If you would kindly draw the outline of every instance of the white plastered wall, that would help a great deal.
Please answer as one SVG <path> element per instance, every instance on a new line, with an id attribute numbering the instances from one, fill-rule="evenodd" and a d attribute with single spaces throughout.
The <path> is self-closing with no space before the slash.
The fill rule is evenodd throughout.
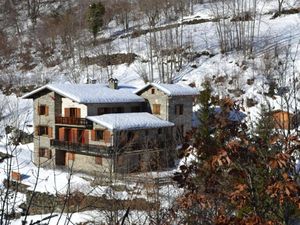
<path id="1" fill-rule="evenodd" d="M 64 116 L 65 110 L 63 109 L 68 108 L 80 108 L 81 116 L 81 118 L 83 118 L 87 117 L 87 106 L 83 104 L 78 104 L 80 103 L 75 102 L 68 98 L 62 98 L 62 115 L 64 118 L 65 114 Z"/>

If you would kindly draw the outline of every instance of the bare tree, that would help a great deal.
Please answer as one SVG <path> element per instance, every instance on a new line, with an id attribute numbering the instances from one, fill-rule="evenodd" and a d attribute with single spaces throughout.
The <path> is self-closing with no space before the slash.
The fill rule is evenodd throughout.
<path id="1" fill-rule="evenodd" d="M 216 23 L 216 28 L 219 41 L 220 47 L 221 52 L 225 52 L 233 50 L 239 50 L 243 51 L 244 55 L 252 54 L 253 48 L 254 35 L 258 32 L 256 26 L 256 20 L 257 0 L 246 1 L 232 0 L 223 0 L 215 2 L 211 2 L 211 11 L 218 21 Z"/>

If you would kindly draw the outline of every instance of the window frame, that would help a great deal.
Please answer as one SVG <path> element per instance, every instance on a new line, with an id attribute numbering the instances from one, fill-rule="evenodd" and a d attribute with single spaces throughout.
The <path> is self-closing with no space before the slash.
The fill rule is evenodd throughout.
<path id="1" fill-rule="evenodd" d="M 38 136 L 48 136 L 49 132 L 49 127 L 48 126 L 40 125 L 37 127 L 38 131 Z"/>
<path id="2" fill-rule="evenodd" d="M 104 139 L 104 130 L 97 129 L 96 131 L 95 129 L 95 141 L 103 141 Z"/>
<path id="3" fill-rule="evenodd" d="M 130 110 L 132 111 L 130 112 L 141 112 L 141 107 L 139 106 L 132 106 Z"/>
<path id="4" fill-rule="evenodd" d="M 42 116 L 40 115 L 42 115 L 46 116 L 47 114 L 47 105 L 45 104 L 40 104 L 38 107 L 38 115 Z"/>
<path id="5" fill-rule="evenodd" d="M 52 157 L 52 153 L 50 149 L 46 148 L 39 148 L 38 152 L 39 156 L 39 157 L 48 158 L 46 159 L 51 159 Z"/>

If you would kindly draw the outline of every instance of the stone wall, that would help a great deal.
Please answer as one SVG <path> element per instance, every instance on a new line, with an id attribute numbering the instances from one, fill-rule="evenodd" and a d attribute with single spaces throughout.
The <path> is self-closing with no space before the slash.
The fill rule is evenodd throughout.
<path id="1" fill-rule="evenodd" d="M 164 120 L 169 120 L 169 116 L 168 112 L 169 102 L 168 100 L 169 98 L 165 93 L 154 87 L 149 86 L 145 91 L 144 89 L 144 91 L 140 96 L 146 99 L 148 104 L 149 105 L 145 108 L 148 112 L 153 114 L 153 108 L 153 104 L 160 104 L 160 114 L 154 114 L 156 116 Z M 154 89 L 154 94 L 153 92 Z"/>
<path id="2" fill-rule="evenodd" d="M 193 105 L 193 96 L 173 96 L 169 101 L 169 107 L 168 112 L 169 110 L 169 121 L 175 123 L 175 126 L 179 126 L 183 125 L 184 131 L 183 129 L 183 134 L 184 134 L 192 129 L 192 125 Z M 175 110 L 176 105 L 181 105 L 179 104 L 183 105 L 183 114 L 181 115 L 176 115 Z"/>
<path id="3" fill-rule="evenodd" d="M 67 162 L 66 166 L 71 169 L 75 171 L 80 171 L 93 174 L 93 173 L 97 172 L 101 172 L 108 173 L 111 171 L 112 167 L 111 162 L 112 164 L 111 159 L 103 157 L 101 157 L 102 161 L 102 165 L 96 164 L 96 160 L 95 158 L 96 156 L 89 155 L 79 154 L 74 153 L 74 160 L 68 160 L 67 158 Z"/>
<path id="4" fill-rule="evenodd" d="M 53 92 L 44 92 L 35 99 L 34 100 L 34 117 L 33 115 L 34 123 L 34 132 L 34 162 L 39 165 L 47 166 L 50 165 L 54 165 L 53 162 L 54 151 L 52 150 L 52 157 L 49 161 L 49 158 L 39 157 L 39 149 L 42 148 L 50 149 L 50 138 L 48 137 L 55 137 L 55 105 L 61 103 L 59 103 L 60 99 L 56 99 L 57 95 Z M 51 134 L 45 135 L 38 135 L 37 132 L 38 126 L 46 126 L 51 129 L 47 131 L 52 133 Z M 48 111 L 47 115 L 39 115 L 39 107 L 40 105 L 44 105 L 48 107 Z"/>
<path id="5" fill-rule="evenodd" d="M 148 100 L 148 110 L 151 114 L 153 111 L 153 104 L 160 104 L 160 114 L 158 115 L 156 114 L 154 115 L 160 118 L 175 123 L 175 126 L 179 126 L 183 125 L 184 130 L 183 132 L 184 134 L 191 129 L 192 125 L 192 118 L 193 110 L 192 112 L 193 104 L 193 96 L 174 96 L 168 97 L 165 93 L 154 87 L 149 86 L 141 95 L 142 97 Z M 183 106 L 183 115 L 175 115 L 175 106 L 180 104 L 184 105 Z M 153 90 L 154 88 L 154 94 Z"/>

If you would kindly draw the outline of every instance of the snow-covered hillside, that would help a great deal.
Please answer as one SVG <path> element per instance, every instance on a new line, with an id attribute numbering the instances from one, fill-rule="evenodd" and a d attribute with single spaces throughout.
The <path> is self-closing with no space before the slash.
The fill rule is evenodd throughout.
<path id="1" fill-rule="evenodd" d="M 290 85 L 293 79 L 293 74 L 298 74 L 300 64 L 298 51 L 300 28 L 299 1 L 291 0 L 284 1 L 283 8 L 285 10 L 281 16 L 274 18 L 274 14 L 278 9 L 278 2 L 274 0 L 264 1 L 257 0 L 243 6 L 251 15 L 252 19 L 240 22 L 244 24 L 251 24 L 251 36 L 251 52 L 243 50 L 231 50 L 221 54 L 220 38 L 218 33 L 220 21 L 227 26 L 233 26 L 224 31 L 232 33 L 235 27 L 233 18 L 244 13 L 231 9 L 231 2 L 224 6 L 222 2 L 194 4 L 192 10 L 186 10 L 182 15 L 169 23 L 163 13 L 156 20 L 155 25 L 149 28 L 146 16 L 140 15 L 141 19 L 129 21 L 129 27 L 127 31 L 118 23 L 112 19 L 99 34 L 97 38 L 99 42 L 94 46 L 88 43 L 92 39 L 87 29 L 83 29 L 79 35 L 75 34 L 72 46 L 72 55 L 64 58 L 61 52 L 66 50 L 59 33 L 53 39 L 55 43 L 47 60 L 53 61 L 53 65 L 49 66 L 42 59 L 38 49 L 38 44 L 33 41 L 31 47 L 24 47 L 3 61 L 8 61 L 0 72 L 6 84 L 9 75 L 12 83 L 19 86 L 31 84 L 39 86 L 46 83 L 83 82 L 90 80 L 96 80 L 100 82 L 106 82 L 109 77 L 116 77 L 122 83 L 140 87 L 145 81 L 195 83 L 199 88 L 204 80 L 210 80 L 216 94 L 220 96 L 230 96 L 242 102 L 247 111 L 252 112 L 257 110 L 247 107 L 246 100 L 256 103 L 269 101 L 274 108 L 282 107 L 278 96 L 265 95 L 269 90 L 270 80 L 277 80 L 276 90 Z M 38 35 L 30 32 L 32 24 L 21 17 L 26 12 L 21 10 L 19 14 L 23 25 L 22 42 L 29 44 L 29 35 Z M 42 15 L 58 10 L 61 15 L 67 4 L 62 4 L 63 8 L 57 3 L 52 5 L 42 4 L 40 10 Z M 131 53 L 136 56 L 128 64 L 126 58 L 103 58 L 103 56 L 112 57 L 122 53 Z M 26 65 L 26 60 L 13 58 L 25 51 L 29 59 L 27 66 L 34 65 L 32 68 L 22 69 L 21 65 Z M 36 23 L 36 30 L 45 22 L 41 16 Z M 50 37 L 44 37 L 46 48 L 50 47 L 47 41 Z M 218 10 L 225 6 L 226 11 L 220 14 Z M 281 65 L 281 72 L 273 71 Z M 133 8 L 134 12 L 138 12 L 139 8 Z M 75 6 L 77 2 L 72 2 L 71 7 Z M 112 61 L 103 63 L 103 59 Z M 84 42 L 84 50 L 81 48 Z M 290 8 L 295 10 L 290 12 Z M 242 35 L 250 35 L 246 33 Z"/>

